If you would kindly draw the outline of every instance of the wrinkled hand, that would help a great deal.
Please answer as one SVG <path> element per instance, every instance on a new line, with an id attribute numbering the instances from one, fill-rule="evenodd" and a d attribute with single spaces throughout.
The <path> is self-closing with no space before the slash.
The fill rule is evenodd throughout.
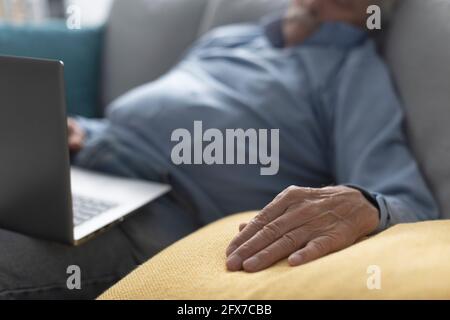
<path id="1" fill-rule="evenodd" d="M 227 268 L 231 271 L 243 270 L 249 272 L 257 272 L 267 268 L 279 261 L 288 257 L 288 261 L 291 266 L 298 266 L 312 261 L 348 247 L 375 231 L 379 223 L 379 211 L 357 190 L 346 186 L 328 187 L 320 189 L 303 188 L 291 186 L 281 193 L 250 222 L 240 226 L 240 232 L 232 241 L 227 250 Z"/>

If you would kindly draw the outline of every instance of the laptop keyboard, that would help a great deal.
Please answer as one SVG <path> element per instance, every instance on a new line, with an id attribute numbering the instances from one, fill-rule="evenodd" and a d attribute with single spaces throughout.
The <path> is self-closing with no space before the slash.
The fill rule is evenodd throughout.
<path id="1" fill-rule="evenodd" d="M 73 195 L 72 199 L 73 203 L 74 221 L 75 226 L 78 226 L 87 221 L 108 211 L 118 206 L 116 203 L 105 201 L 78 195 Z"/>

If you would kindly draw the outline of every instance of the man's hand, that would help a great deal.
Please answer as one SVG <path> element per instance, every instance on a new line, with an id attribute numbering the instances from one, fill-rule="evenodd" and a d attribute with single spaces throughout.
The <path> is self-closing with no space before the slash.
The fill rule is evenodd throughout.
<path id="1" fill-rule="evenodd" d="M 68 140 L 69 148 L 71 152 L 77 152 L 81 150 L 84 146 L 85 138 L 85 133 L 83 130 L 74 119 L 69 118 L 68 121 Z"/>
<path id="2" fill-rule="evenodd" d="M 281 193 L 250 222 L 240 226 L 240 232 L 231 243 L 227 250 L 227 268 L 231 271 L 244 270 L 248 272 L 258 272 L 271 266 L 282 259 L 289 257 L 288 261 L 291 266 L 299 266 L 350 246 L 359 240 L 375 231 L 379 223 L 379 212 L 358 190 L 344 186 L 328 187 L 320 189 L 303 188 L 291 186 Z"/>

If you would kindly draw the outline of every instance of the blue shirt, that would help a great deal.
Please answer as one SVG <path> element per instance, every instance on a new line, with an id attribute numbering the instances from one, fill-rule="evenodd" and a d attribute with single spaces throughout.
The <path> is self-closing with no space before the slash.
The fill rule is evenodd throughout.
<path id="1" fill-rule="evenodd" d="M 158 80 L 133 90 L 113 103 L 108 109 L 106 121 L 79 120 L 89 133 L 88 145 L 77 157 L 77 164 L 93 169 L 145 179 L 170 182 L 181 197 L 193 205 L 203 223 L 207 223 L 228 214 L 265 207 L 279 192 L 291 185 L 321 187 L 337 184 L 352 185 L 370 194 L 376 202 L 380 211 L 379 231 L 395 224 L 438 218 L 437 208 L 407 144 L 403 130 L 404 115 L 387 67 L 377 53 L 375 43 L 361 30 L 345 24 L 335 23 L 325 24 L 301 45 L 291 48 L 283 48 L 279 20 L 262 25 L 238 25 L 219 28 L 204 36 L 170 72 Z M 276 176 L 260 176 L 260 166 L 240 165 L 174 165 L 170 157 L 172 149 L 171 135 L 174 130 L 184 128 L 193 131 L 193 121 L 203 121 L 204 129 L 215 128 L 222 130 L 235 128 L 280 129 L 280 170 Z"/>

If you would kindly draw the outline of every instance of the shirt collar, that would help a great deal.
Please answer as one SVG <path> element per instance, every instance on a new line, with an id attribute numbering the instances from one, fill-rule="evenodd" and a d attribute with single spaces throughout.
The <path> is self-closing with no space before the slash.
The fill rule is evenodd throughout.
<path id="1" fill-rule="evenodd" d="M 328 22 L 323 24 L 318 30 L 304 41 L 301 45 L 332 45 L 348 47 L 349 46 L 354 46 L 361 42 L 367 38 L 367 33 L 363 30 L 349 24 L 338 22 Z M 277 14 L 275 15 L 267 16 L 263 18 L 262 23 L 265 35 L 274 48 L 283 48 L 285 43 L 282 28 L 282 15 Z"/>

